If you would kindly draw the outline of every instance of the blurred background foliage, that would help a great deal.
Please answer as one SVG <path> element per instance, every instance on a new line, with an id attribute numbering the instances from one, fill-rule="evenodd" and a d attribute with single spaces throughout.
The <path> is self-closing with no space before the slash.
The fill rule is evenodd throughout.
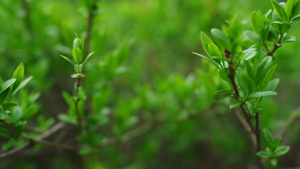
<path id="1" fill-rule="evenodd" d="M 84 81 L 86 92 L 86 108 L 92 115 L 88 121 L 96 138 L 87 138 L 91 142 L 104 139 L 112 135 L 118 135 L 143 124 L 143 123 L 159 115 L 160 121 L 152 125 L 149 131 L 133 139 L 114 145 L 99 148 L 88 155 L 45 148 L 39 148 L 35 151 L 25 151 L 11 159 L 7 159 L 1 162 L 0 168 L 29 169 L 47 168 L 66 169 L 72 168 L 99 169 L 142 169 L 218 168 L 238 168 L 252 166 L 255 162 L 255 153 L 247 133 L 228 107 L 229 99 L 213 94 L 217 90 L 227 86 L 217 75 L 217 70 L 196 56 L 191 54 L 193 51 L 203 53 L 200 42 L 199 33 L 203 31 L 209 34 L 209 30 L 214 27 L 220 28 L 227 20 L 236 15 L 242 19 L 246 29 L 250 29 L 249 17 L 252 11 L 260 10 L 264 13 L 272 6 L 268 0 L 260 1 L 232 0 L 103 0 L 98 3 L 99 9 L 96 14 L 92 30 L 90 51 L 94 51 L 95 55 L 85 69 L 87 76 Z M 40 109 L 36 116 L 28 122 L 30 126 L 45 123 L 45 119 L 57 120 L 57 115 L 68 111 L 68 105 L 62 94 L 63 90 L 71 94 L 74 81 L 69 78 L 72 72 L 72 67 L 59 57 L 60 53 L 70 57 L 74 32 L 81 34 L 86 30 L 88 11 L 84 8 L 83 1 L 75 0 L 0 0 L 0 70 L 2 79 L 8 79 L 20 62 L 24 63 L 27 76 L 33 75 L 33 79 L 27 87 L 27 93 L 23 92 L 23 98 L 38 92 L 40 96 L 38 102 Z M 275 76 L 281 79 L 277 90 L 278 96 L 264 100 L 261 125 L 272 129 L 274 135 L 284 125 L 294 110 L 299 106 L 300 84 L 300 59 L 299 42 L 286 45 L 279 50 L 275 58 L 279 64 Z M 291 152 L 279 159 L 280 166 L 291 167 L 300 166 L 300 123 L 296 122 L 288 130 L 282 141 L 291 146 Z M 289 33 L 300 39 L 299 31 L 300 25 L 296 24 Z M 77 140 L 87 139 L 82 132 Z"/>

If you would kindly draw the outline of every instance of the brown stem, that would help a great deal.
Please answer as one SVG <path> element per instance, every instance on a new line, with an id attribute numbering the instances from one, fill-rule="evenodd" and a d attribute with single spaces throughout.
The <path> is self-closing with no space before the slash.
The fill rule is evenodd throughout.
<path id="1" fill-rule="evenodd" d="M 30 146 L 32 142 L 34 142 L 36 140 L 42 140 L 50 136 L 66 126 L 66 124 L 64 123 L 59 123 L 55 125 L 48 130 L 44 133 L 36 138 L 35 140 L 30 138 L 28 142 L 22 146 L 14 149 L 9 150 L 0 154 L 0 159 L 3 159 L 10 156 L 15 154 L 24 149 Z"/>
<path id="2" fill-rule="evenodd" d="M 27 1 L 26 0 L 22 0 L 22 5 L 25 12 L 25 20 L 26 28 L 30 36 L 30 41 L 34 40 L 33 36 L 32 25 L 30 16 L 31 14 L 31 9 Z"/>
<path id="3" fill-rule="evenodd" d="M 251 130 L 248 132 L 250 132 L 250 136 L 253 134 L 255 134 L 256 139 L 256 143 L 254 143 L 255 149 L 256 147 L 256 152 L 260 151 L 260 136 L 259 121 L 259 117 L 257 112 L 256 115 L 256 130 L 254 127 L 251 121 L 251 118 L 247 113 L 243 105 L 240 105 L 240 109 L 241 109 L 247 122 Z M 234 96 L 235 100 L 239 101 L 239 95 L 240 97 L 238 90 L 237 85 L 234 78 L 235 73 L 234 70 L 232 63 L 229 63 L 229 71 L 228 78 L 229 78 L 233 88 L 235 94 Z M 257 157 L 257 165 L 258 169 L 263 169 L 263 165 L 262 164 L 261 159 L 258 155 Z M 230 59 L 231 54 L 229 51 L 225 51 L 225 57 Z"/>
<path id="4" fill-rule="evenodd" d="M 84 55 L 82 56 L 86 57 L 88 55 L 89 47 L 90 49 L 91 34 L 93 25 L 94 15 L 95 17 L 95 12 L 97 9 L 97 1 L 99 0 L 94 0 L 94 2 L 89 10 L 88 21 L 86 31 L 86 38 L 84 46 Z"/>
<path id="5" fill-rule="evenodd" d="M 272 51 L 268 52 L 268 56 L 271 56 L 273 59 L 274 61 L 274 52 L 280 47 L 282 46 L 280 45 L 279 45 L 276 43 L 274 43 L 274 47 L 273 47 Z"/>
<path id="6" fill-rule="evenodd" d="M 75 84 L 75 102 L 74 100 L 75 109 L 77 117 L 79 129 L 81 130 L 82 128 L 82 118 L 79 112 L 79 109 L 78 104 L 80 100 L 78 94 L 79 88 L 81 85 L 81 79 L 83 78 L 77 78 L 77 80 Z"/>
<path id="7" fill-rule="evenodd" d="M 260 151 L 261 151 L 260 138 L 260 133 L 261 131 L 259 125 L 259 114 L 257 113 L 255 114 L 256 124 L 256 133 L 255 131 L 256 139 L 256 153 Z M 263 165 L 262 160 L 258 155 L 257 158 L 257 163 L 258 169 L 263 169 Z"/>

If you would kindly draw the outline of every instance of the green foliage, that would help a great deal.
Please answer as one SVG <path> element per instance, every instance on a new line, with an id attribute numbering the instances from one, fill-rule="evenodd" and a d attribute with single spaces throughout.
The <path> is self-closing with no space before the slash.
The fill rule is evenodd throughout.
<path id="1" fill-rule="evenodd" d="M 281 127 L 287 124 L 289 113 L 298 104 L 299 68 L 299 53 L 296 42 L 298 28 L 296 22 L 300 21 L 298 0 L 288 0 L 287 4 L 270 1 L 200 1 L 196 0 L 184 1 L 180 0 L 110 1 L 87 0 L 73 1 L 48 1 L 44 0 L 14 1 L 2 0 L 0 4 L 0 20 L 3 24 L 0 28 L 0 138 L 1 147 L 0 158 L 13 152 L 14 158 L 7 157 L 1 164 L 0 168 L 64 168 L 122 168 L 126 169 L 153 168 L 216 168 L 242 168 L 246 166 L 253 167 L 256 157 L 252 145 L 243 131 L 232 114 L 242 113 L 235 110 L 245 109 L 243 122 L 255 126 L 250 132 L 255 137 L 260 130 L 255 130 L 256 118 L 259 118 L 259 128 L 267 128 L 273 131 L 280 131 Z M 286 158 L 276 159 L 289 151 L 288 147 L 279 145 L 280 137 L 275 139 L 269 134 L 263 144 L 265 151 L 256 152 L 273 166 L 286 167 Z M 288 143 L 297 149 L 298 136 L 294 134 L 298 125 L 293 125 L 285 134 Z M 291 150 L 289 166 L 296 165 L 295 152 Z M 200 31 L 203 51 L 197 37 Z M 79 36 L 72 32 L 86 32 Z M 251 8 L 262 10 L 252 12 Z M 203 59 L 188 54 L 193 53 Z M 280 97 L 270 97 L 278 94 Z"/>

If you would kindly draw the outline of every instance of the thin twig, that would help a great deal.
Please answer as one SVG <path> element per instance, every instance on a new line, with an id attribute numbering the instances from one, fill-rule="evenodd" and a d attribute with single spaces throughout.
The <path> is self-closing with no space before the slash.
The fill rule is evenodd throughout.
<path id="1" fill-rule="evenodd" d="M 300 107 L 299 105 L 296 109 L 291 115 L 287 121 L 284 126 L 280 127 L 280 129 L 275 135 L 278 137 L 285 137 L 283 136 L 287 134 L 286 133 L 289 128 L 294 122 L 300 118 Z"/>
<path id="2" fill-rule="evenodd" d="M 97 10 L 97 1 L 99 0 L 94 0 L 94 2 L 89 10 L 88 21 L 86 31 L 86 40 L 84 46 L 84 53 L 83 51 L 84 55 L 82 56 L 86 57 L 88 54 L 89 49 L 90 51 L 90 46 L 91 36 L 93 24 L 94 19 L 95 15 L 95 11 Z"/>
<path id="3" fill-rule="evenodd" d="M 44 133 L 36 138 L 37 139 L 27 139 L 30 141 L 28 142 L 22 146 L 17 148 L 6 151 L 0 154 L 0 159 L 3 159 L 10 156 L 15 154 L 20 151 L 30 146 L 31 145 L 30 143 L 34 142 L 36 140 L 42 140 L 50 136 L 59 130 L 65 127 L 67 125 L 64 123 L 60 123 L 62 122 L 58 123 L 52 127 Z"/>

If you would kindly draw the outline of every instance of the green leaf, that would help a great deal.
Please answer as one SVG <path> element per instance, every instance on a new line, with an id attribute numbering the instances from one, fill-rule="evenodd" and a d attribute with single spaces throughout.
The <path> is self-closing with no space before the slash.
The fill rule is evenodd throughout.
<path id="1" fill-rule="evenodd" d="M 278 163 L 277 159 L 276 158 L 272 158 L 271 160 L 270 158 L 270 164 L 274 167 L 276 167 Z"/>
<path id="2" fill-rule="evenodd" d="M 285 7 L 285 12 L 286 10 L 287 15 L 290 20 L 296 16 L 300 11 L 300 1 L 298 0 L 288 0 Z"/>
<path id="3" fill-rule="evenodd" d="M 73 44 L 73 48 L 81 48 L 81 39 L 77 37 L 77 38 L 74 39 Z"/>
<path id="4" fill-rule="evenodd" d="M 289 150 L 291 148 L 288 146 L 280 146 L 275 150 L 274 155 L 276 157 L 286 154 Z"/>
<path id="5" fill-rule="evenodd" d="M 12 77 L 12 78 L 16 79 L 16 81 L 12 86 L 12 91 L 14 91 L 21 83 L 24 79 L 24 67 L 22 62 L 16 69 Z"/>
<path id="6" fill-rule="evenodd" d="M 213 93 L 217 94 L 232 94 L 233 92 L 229 90 L 218 90 Z"/>
<path id="7" fill-rule="evenodd" d="M 77 63 L 81 63 L 82 59 L 83 58 L 81 49 L 77 47 L 76 47 L 72 49 L 72 53 L 73 57 Z"/>
<path id="8" fill-rule="evenodd" d="M 251 98 L 256 98 L 270 96 L 277 95 L 277 92 L 273 91 L 265 91 L 261 92 L 257 92 L 251 93 L 249 97 L 248 96 L 249 100 Z"/>
<path id="9" fill-rule="evenodd" d="M 11 110 L 16 106 L 18 105 L 15 103 L 3 103 L 2 106 L 2 110 L 4 111 Z"/>
<path id="10" fill-rule="evenodd" d="M 210 43 L 209 45 L 208 43 L 208 49 L 210 57 L 211 56 L 215 56 L 219 58 L 221 58 L 221 53 L 219 49 L 214 43 Z"/>
<path id="11" fill-rule="evenodd" d="M 8 115 L 6 112 L 4 112 L 0 111 L 0 120 L 4 120 L 7 119 Z"/>
<path id="12" fill-rule="evenodd" d="M 287 22 L 288 21 L 288 17 L 283 7 L 275 0 L 271 0 L 272 5 L 276 12 L 283 22 Z"/>
<path id="13" fill-rule="evenodd" d="M 292 24 L 288 23 L 277 22 L 276 21 L 271 24 L 271 25 L 274 30 L 278 32 L 281 36 L 285 34 L 283 33 L 285 33 L 290 29 L 291 25 Z"/>
<path id="14" fill-rule="evenodd" d="M 213 28 L 212 30 L 211 28 L 211 33 L 214 38 L 220 46 L 222 46 L 226 49 L 230 51 L 232 50 L 231 43 L 228 37 L 219 29 Z"/>
<path id="15" fill-rule="evenodd" d="M 254 31 L 261 37 L 262 37 L 264 30 L 265 26 L 264 24 L 264 20 L 262 16 L 262 15 L 255 11 L 253 12 L 252 13 L 250 17 L 251 25 Z"/>
<path id="16" fill-rule="evenodd" d="M 278 148 L 280 142 L 282 138 L 283 137 L 280 137 L 276 138 L 273 142 L 274 150 L 271 151 L 273 151 Z"/>
<path id="17" fill-rule="evenodd" d="M 212 43 L 213 44 L 215 43 L 203 32 L 202 31 L 200 36 L 202 45 L 202 46 L 205 52 L 211 57 L 212 56 L 209 49 L 208 45 Z"/>
<path id="18" fill-rule="evenodd" d="M 90 52 L 84 61 L 83 61 L 82 65 L 84 65 L 90 58 L 94 53 L 95 52 L 91 52 L 91 54 Z"/>
<path id="19" fill-rule="evenodd" d="M 268 158 L 272 157 L 272 153 L 268 151 L 260 151 L 256 153 L 256 155 L 261 157 L 264 158 Z"/>
<path id="20" fill-rule="evenodd" d="M 256 56 L 257 52 L 256 51 L 251 49 L 252 50 L 248 49 L 246 50 L 244 50 L 243 53 L 245 53 L 244 58 L 243 56 L 243 60 L 249 60 Z"/>
<path id="21" fill-rule="evenodd" d="M 227 68 L 221 68 L 223 69 L 219 69 L 219 74 L 222 79 L 231 85 L 231 82 L 229 78 L 228 79 L 229 69 Z"/>
<path id="22" fill-rule="evenodd" d="M 7 88 L 6 90 L 1 93 L 0 94 L 0 105 L 4 102 L 9 95 L 10 93 L 10 88 Z"/>
<path id="23" fill-rule="evenodd" d="M 11 138 L 11 134 L 9 130 L 5 128 L 1 127 L 0 128 L 0 137 L 7 138 Z"/>
<path id="24" fill-rule="evenodd" d="M 71 64 L 74 68 L 75 66 L 75 64 L 68 58 L 66 56 L 60 55 L 60 57 L 61 57 Z"/>
<path id="25" fill-rule="evenodd" d="M 269 69 L 272 65 L 272 57 L 270 56 L 268 56 L 264 58 L 263 59 L 258 65 L 256 72 L 257 72 L 255 80 L 257 86 L 261 85 Z"/>
<path id="26" fill-rule="evenodd" d="M 284 36 L 283 41 L 282 39 L 282 43 L 295 42 L 297 41 L 296 37 L 292 36 Z"/>
<path id="27" fill-rule="evenodd" d="M 253 43 L 262 45 L 263 43 L 261 37 L 259 35 L 252 31 L 246 31 L 245 30 L 244 35 L 246 38 L 247 39 L 251 42 Z"/>
<path id="28" fill-rule="evenodd" d="M 265 90 L 267 91 L 271 91 L 275 89 L 279 83 L 279 79 L 277 78 L 272 80 L 269 82 L 269 84 Z"/>
<path id="29" fill-rule="evenodd" d="M 215 61 L 208 57 L 200 54 L 198 53 L 193 52 L 193 54 L 194 54 L 203 58 L 207 60 L 217 67 L 218 68 L 219 67 L 217 63 Z"/>
<path id="30" fill-rule="evenodd" d="M 271 68 L 270 68 L 266 74 L 266 75 L 262 84 L 263 84 L 262 88 L 265 89 L 266 89 L 267 85 L 268 86 L 271 79 L 276 69 L 278 64 L 273 65 Z"/>
<path id="31" fill-rule="evenodd" d="M 10 139 L 10 140 L 2 145 L 2 150 L 5 151 L 9 149 L 11 147 L 16 143 L 16 140 L 14 139 Z"/>
<path id="32" fill-rule="evenodd" d="M 264 128 L 262 133 L 266 142 L 267 146 L 272 150 L 274 149 L 273 142 L 273 140 L 274 142 L 273 137 L 269 130 L 265 129 Z"/>
<path id="33" fill-rule="evenodd" d="M 21 83 L 14 91 L 12 94 L 13 96 L 19 91 L 26 86 L 33 77 L 31 76 L 27 78 L 23 81 Z"/>
<path id="34" fill-rule="evenodd" d="M 247 88 L 246 88 L 242 79 L 242 76 L 244 76 L 244 72 L 239 68 L 237 70 L 237 79 L 240 87 L 245 97 L 246 96 L 247 97 L 249 93 L 248 92 Z"/>
<path id="35" fill-rule="evenodd" d="M 66 114 L 59 114 L 58 117 L 59 120 L 63 122 L 65 122 L 73 125 L 77 125 L 79 123 L 75 120 L 77 119 L 75 119 Z"/>
<path id="36" fill-rule="evenodd" d="M 22 108 L 18 106 L 16 107 L 12 110 L 12 115 L 9 120 L 13 123 L 17 123 L 20 119 L 21 121 L 21 119 L 23 112 Z"/>
<path id="37" fill-rule="evenodd" d="M 26 120 L 33 116 L 38 112 L 39 108 L 38 106 L 31 106 L 25 109 L 24 110 L 22 115 L 22 119 L 25 120 Z"/>
<path id="38" fill-rule="evenodd" d="M 10 79 L 1 84 L 0 89 L 0 94 L 10 87 L 11 86 L 17 81 L 15 80 L 17 79 L 14 78 Z"/>
<path id="39" fill-rule="evenodd" d="M 236 101 L 230 104 L 230 109 L 240 106 L 242 103 L 240 101 Z"/>
<path id="40" fill-rule="evenodd" d="M 291 19 L 292 23 L 294 23 L 300 21 L 300 15 L 295 16 L 292 20 Z"/>

